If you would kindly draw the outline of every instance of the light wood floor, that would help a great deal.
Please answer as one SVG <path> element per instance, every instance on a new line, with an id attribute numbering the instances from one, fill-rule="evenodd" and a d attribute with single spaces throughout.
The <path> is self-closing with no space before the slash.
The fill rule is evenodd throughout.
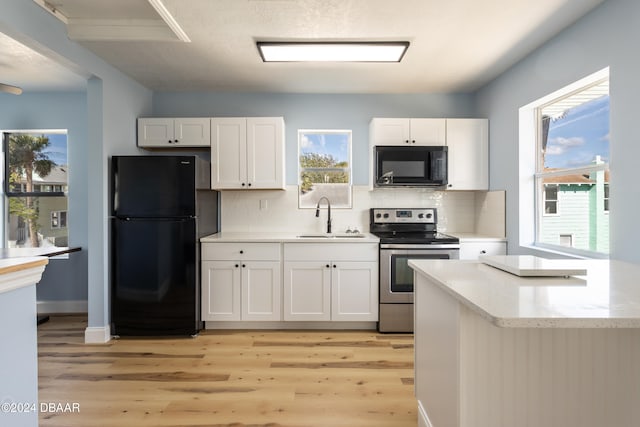
<path id="1" fill-rule="evenodd" d="M 364 331 L 204 331 L 196 338 L 172 339 L 119 339 L 103 345 L 85 345 L 83 341 L 86 316 L 55 316 L 38 328 L 39 368 L 39 402 L 79 404 L 80 412 L 40 413 L 40 427 L 181 426 L 237 427 L 325 427 L 329 426 L 408 427 L 417 426 L 416 403 L 413 392 L 413 341 L 411 335 L 387 335 Z"/>

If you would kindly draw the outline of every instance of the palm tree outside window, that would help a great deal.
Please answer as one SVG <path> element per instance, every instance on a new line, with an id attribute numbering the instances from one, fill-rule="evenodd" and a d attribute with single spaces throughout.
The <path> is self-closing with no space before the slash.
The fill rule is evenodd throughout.
<path id="1" fill-rule="evenodd" d="M 8 218 L 5 222 L 5 246 L 17 247 L 68 246 L 67 209 L 68 178 L 67 151 L 67 131 L 37 132 L 4 132 L 3 139 L 5 166 L 5 195 L 8 202 Z"/>

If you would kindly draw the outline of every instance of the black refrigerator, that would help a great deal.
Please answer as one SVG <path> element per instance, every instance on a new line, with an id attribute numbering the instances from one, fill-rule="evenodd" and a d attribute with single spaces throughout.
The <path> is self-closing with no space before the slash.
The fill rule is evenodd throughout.
<path id="1" fill-rule="evenodd" d="M 199 238 L 217 232 L 219 227 L 219 193 L 210 189 L 210 164 L 196 156 L 112 156 L 111 168 L 111 333 L 120 336 L 184 336 L 197 334 L 201 327 L 200 305 Z"/>

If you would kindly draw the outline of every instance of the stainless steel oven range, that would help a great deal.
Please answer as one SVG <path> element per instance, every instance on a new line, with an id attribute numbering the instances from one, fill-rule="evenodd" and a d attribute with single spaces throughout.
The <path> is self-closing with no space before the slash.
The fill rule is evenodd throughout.
<path id="1" fill-rule="evenodd" d="M 413 271 L 408 265 L 408 259 L 459 259 L 459 242 L 458 238 L 437 232 L 437 211 L 433 208 L 382 209 L 374 208 L 370 210 L 370 232 L 380 238 L 379 267 L 379 314 L 378 331 L 383 332 L 413 332 Z"/>

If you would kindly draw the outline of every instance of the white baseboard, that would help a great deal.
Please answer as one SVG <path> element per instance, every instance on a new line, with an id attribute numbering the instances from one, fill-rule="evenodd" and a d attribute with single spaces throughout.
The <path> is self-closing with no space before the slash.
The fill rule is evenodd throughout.
<path id="1" fill-rule="evenodd" d="M 110 326 L 106 326 L 102 327 L 87 327 L 85 330 L 85 344 L 100 344 L 109 342 L 111 339 Z"/>
<path id="2" fill-rule="evenodd" d="M 88 313 L 88 304 L 86 300 L 67 300 L 65 301 L 37 301 L 37 310 L 38 314 L 67 313 Z"/>
<path id="3" fill-rule="evenodd" d="M 247 330 L 268 329 L 291 330 L 289 329 L 340 330 L 376 330 L 377 323 L 364 321 L 360 322 L 348 322 L 344 321 L 340 322 L 321 321 L 317 322 L 275 321 L 258 322 L 244 321 L 205 321 L 205 329 L 230 329 Z"/>

